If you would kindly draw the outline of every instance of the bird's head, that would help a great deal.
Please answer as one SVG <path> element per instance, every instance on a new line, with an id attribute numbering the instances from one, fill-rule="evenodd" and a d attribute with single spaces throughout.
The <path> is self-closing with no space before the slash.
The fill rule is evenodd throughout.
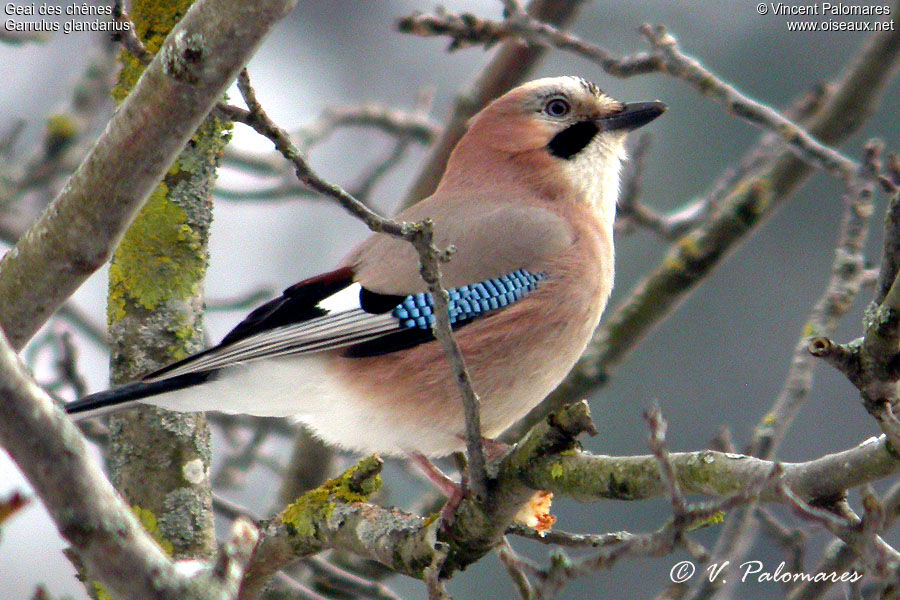
<path id="1" fill-rule="evenodd" d="M 447 177 L 454 179 L 453 169 L 459 171 L 475 183 L 481 178 L 471 176 L 478 169 L 499 183 L 507 174 L 522 184 L 531 186 L 544 195 L 587 202 L 614 213 L 614 204 L 618 189 L 618 173 L 624 154 L 625 137 L 628 132 L 652 121 L 667 109 L 661 102 L 623 103 L 608 96 L 595 85 L 577 77 L 566 76 L 534 80 L 511 90 L 488 105 L 471 120 L 469 129 L 457 147 L 447 169 Z"/>

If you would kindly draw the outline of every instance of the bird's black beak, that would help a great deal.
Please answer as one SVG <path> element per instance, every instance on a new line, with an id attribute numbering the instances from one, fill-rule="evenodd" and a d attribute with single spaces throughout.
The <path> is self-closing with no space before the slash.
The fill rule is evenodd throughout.
<path id="1" fill-rule="evenodd" d="M 617 113 L 597 120 L 598 124 L 603 131 L 608 131 L 623 130 L 630 131 L 638 128 L 650 122 L 655 119 L 667 110 L 667 106 L 664 103 L 657 101 L 651 102 L 643 102 L 626 104 L 623 110 Z"/>

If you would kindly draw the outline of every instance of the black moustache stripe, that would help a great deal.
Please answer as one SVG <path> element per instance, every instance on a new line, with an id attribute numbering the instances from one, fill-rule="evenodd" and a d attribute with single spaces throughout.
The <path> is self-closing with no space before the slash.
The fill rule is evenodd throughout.
<path id="1" fill-rule="evenodd" d="M 583 150 L 593 139 L 599 131 L 599 127 L 595 121 L 591 120 L 587 120 L 578 122 L 557 133 L 551 140 L 547 147 L 551 154 L 557 157 L 569 160 Z"/>

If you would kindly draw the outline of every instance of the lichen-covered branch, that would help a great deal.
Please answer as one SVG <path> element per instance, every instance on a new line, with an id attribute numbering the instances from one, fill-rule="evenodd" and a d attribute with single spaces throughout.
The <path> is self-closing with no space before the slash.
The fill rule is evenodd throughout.
<path id="1" fill-rule="evenodd" d="M 806 503 L 833 497 L 842 491 L 897 473 L 900 463 L 883 438 L 871 439 L 851 449 L 803 463 L 784 463 L 778 470 L 775 463 L 742 455 L 709 451 L 666 453 L 673 484 L 665 485 L 660 477 L 660 457 L 655 455 L 620 457 L 591 455 L 575 449 L 575 436 L 594 431 L 585 402 L 572 405 L 536 426 L 509 454 L 491 467 L 487 498 L 467 497 L 460 504 L 451 523 L 438 526 L 436 520 L 367 504 L 366 497 L 377 489 L 380 460 L 369 458 L 343 475 L 300 497 L 277 517 L 261 525 L 260 545 L 250 564 L 241 599 L 253 599 L 273 574 L 293 561 L 331 547 L 377 561 L 401 573 L 422 579 L 438 548 L 443 552 L 442 572 L 446 578 L 480 558 L 501 540 L 519 506 L 539 488 L 587 502 L 602 499 L 635 500 L 667 495 L 674 484 L 685 494 L 702 494 L 720 498 L 725 504 L 687 506 L 675 529 L 665 529 L 661 535 L 671 536 L 686 523 L 695 523 L 726 506 L 731 510 L 758 497 L 762 502 L 785 502 L 779 481 Z M 629 536 L 609 535 L 592 537 L 590 545 L 609 547 L 630 540 Z M 242 510 L 233 507 L 225 513 L 232 518 Z M 643 538 L 634 538 L 628 543 L 637 547 Z M 757 482 L 751 492 L 747 482 Z"/>
<path id="2" fill-rule="evenodd" d="M 271 27 L 295 4 L 293 0 L 270 0 L 251 4 L 230 0 L 202 0 L 197 2 L 171 35 L 73 176 L 43 215 L 0 262 L 0 320 L 14 348 L 20 348 L 86 278 L 107 261 L 123 233 L 184 146 Z"/>
<path id="3" fill-rule="evenodd" d="M 579 403 L 556 414 L 552 421 L 539 424 L 524 441 L 496 466 L 496 475 L 491 479 L 488 496 L 469 495 L 461 501 L 451 523 L 444 523 L 436 517 L 425 518 L 364 503 L 366 497 L 378 488 L 380 461 L 375 458 L 367 459 L 341 476 L 303 495 L 274 519 L 262 525 L 260 543 L 249 567 L 241 598 L 247 600 L 254 598 L 273 574 L 294 560 L 330 548 L 344 550 L 386 565 L 395 571 L 419 578 L 425 578 L 427 569 L 439 558 L 439 570 L 442 577 L 447 577 L 482 557 L 500 540 L 519 509 L 534 492 L 523 480 L 523 474 L 537 456 L 572 451 L 578 433 L 593 430 L 586 403 Z"/>
<path id="4" fill-rule="evenodd" d="M 831 335 L 841 319 L 851 307 L 865 276 L 865 258 L 863 254 L 872 215 L 874 178 L 881 151 L 881 143 L 870 141 L 867 147 L 860 174 L 849 184 L 843 199 L 845 206 L 830 279 L 825 290 L 812 309 L 794 351 L 792 362 L 783 387 L 770 410 L 762 419 L 756 429 L 749 454 L 764 459 L 773 458 L 790 425 L 806 401 L 812 386 L 814 360 L 807 350 L 811 335 Z M 713 551 L 713 561 L 720 562 L 728 559 L 737 565 L 756 539 L 757 523 L 753 510 L 741 509 L 729 516 Z M 702 595 L 712 589 L 729 584 L 725 577 L 714 581 L 704 580 L 698 593 Z"/>
<path id="5" fill-rule="evenodd" d="M 202 349 L 203 283 L 206 274 L 209 228 L 212 218 L 211 196 L 219 157 L 230 137 L 231 124 L 211 116 L 204 120 L 134 220 L 117 247 L 110 266 L 107 317 L 111 343 L 111 381 L 120 386 Z M 168 413 L 157 408 L 143 407 L 111 416 L 108 461 L 112 481 L 129 503 L 155 522 L 158 536 L 176 558 L 210 558 L 216 550 L 209 471 L 211 461 L 210 432 L 205 415 L 198 413 Z M 133 34 L 142 44 L 144 58 L 159 52 L 166 38 L 191 5 L 188 0 L 163 4 L 132 2 Z M 144 60 L 122 52 L 123 67 L 112 95 L 121 100 L 127 96 L 144 71 Z"/>
<path id="6" fill-rule="evenodd" d="M 531 486 L 587 501 L 603 498 L 626 500 L 637 500 L 661 495 L 665 491 L 658 475 L 658 467 L 654 456 L 608 457 L 576 453 L 570 455 L 536 462 L 526 479 Z M 900 465 L 885 437 L 870 439 L 854 448 L 801 463 L 783 463 L 785 483 L 800 497 L 809 500 L 832 497 L 846 490 L 896 473 Z M 720 496 L 736 493 L 753 480 L 771 471 L 773 462 L 739 454 L 706 451 L 671 453 L 670 457 L 676 469 L 677 480 L 685 493 L 698 493 Z M 771 501 L 777 496 L 772 488 L 764 488 L 760 496 L 762 501 Z"/>
<path id="7" fill-rule="evenodd" d="M 151 589 L 154 598 L 162 600 L 234 600 L 236 587 L 255 540 L 255 528 L 237 523 L 231 546 L 224 549 L 214 563 L 191 570 L 193 576 L 184 575 L 144 529 L 113 488 L 87 450 L 84 439 L 73 424 L 47 394 L 29 377 L 5 336 L 0 333 L 0 443 L 26 476 L 52 517 L 62 537 L 70 543 L 91 577 L 101 581 L 105 589 L 119 599 L 144 600 Z"/>
<path id="8" fill-rule="evenodd" d="M 900 354 L 900 280 L 895 271 L 896 258 L 893 254 L 895 240 L 885 239 L 883 261 L 874 300 L 866 312 L 863 336 L 847 344 L 837 344 L 825 335 L 811 339 L 807 348 L 812 355 L 823 359 L 844 374 L 860 391 L 864 406 L 875 417 L 882 429 L 896 447 L 900 449 L 900 424 L 895 415 L 895 408 L 900 400 L 896 384 L 900 376 L 897 363 Z M 897 159 L 891 156 L 887 175 L 882 175 L 880 157 L 876 155 L 871 161 L 870 170 L 881 177 L 885 186 L 894 193 L 887 208 L 885 235 L 890 236 L 897 233 L 894 222 L 896 206 L 897 184 L 900 180 L 900 170 L 896 169 Z M 894 280 L 887 286 L 886 275 L 894 272 Z"/>
<path id="9" fill-rule="evenodd" d="M 366 503 L 367 498 L 380 487 L 381 460 L 371 456 L 340 476 L 301 496 L 273 519 L 261 526 L 261 536 L 241 589 L 240 600 L 255 599 L 277 571 L 298 559 L 318 552 L 326 548 L 340 548 L 387 565 L 397 572 L 420 578 L 433 558 L 437 527 L 435 521 Z"/>

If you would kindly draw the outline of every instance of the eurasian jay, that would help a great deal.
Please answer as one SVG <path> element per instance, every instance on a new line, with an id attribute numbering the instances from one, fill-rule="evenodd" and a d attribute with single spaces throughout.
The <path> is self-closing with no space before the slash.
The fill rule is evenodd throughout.
<path id="1" fill-rule="evenodd" d="M 397 215 L 399 221 L 433 220 L 436 246 L 455 246 L 455 254 L 442 267 L 444 287 L 449 291 L 451 323 L 481 403 L 482 436 L 493 438 L 523 416 L 559 384 L 584 350 L 607 302 L 613 282 L 613 225 L 626 133 L 657 118 L 667 108 L 660 102 L 623 104 L 600 91 L 595 85 L 575 76 L 539 79 L 511 90 L 478 113 L 450 157 L 436 193 Z M 75 418 L 90 417 L 144 402 L 177 411 L 215 411 L 270 416 L 294 416 L 327 442 L 356 451 L 441 456 L 465 448 L 465 423 L 458 388 L 442 349 L 431 333 L 432 302 L 419 273 L 418 255 L 408 242 L 374 233 L 344 259 L 337 269 L 286 288 L 283 295 L 257 308 L 216 346 L 152 373 L 138 382 L 88 396 L 66 406 Z"/>

